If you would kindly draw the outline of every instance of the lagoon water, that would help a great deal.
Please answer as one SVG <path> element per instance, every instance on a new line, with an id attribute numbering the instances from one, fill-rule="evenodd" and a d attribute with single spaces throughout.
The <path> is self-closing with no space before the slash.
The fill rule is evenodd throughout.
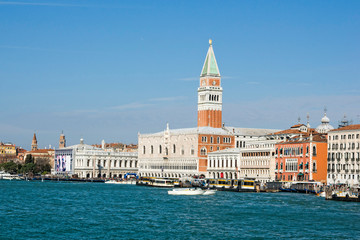
<path id="1" fill-rule="evenodd" d="M 166 189 L 153 188 L 130 185 L 116 185 L 97 183 L 84 183 L 25 181 L 9 181 L 1 180 L 0 185 L 0 239 L 275 239 L 283 238 L 316 239 L 360 239 L 360 204 L 330 201 L 312 195 L 283 193 L 244 193 L 218 192 L 213 196 L 169 196 Z"/>

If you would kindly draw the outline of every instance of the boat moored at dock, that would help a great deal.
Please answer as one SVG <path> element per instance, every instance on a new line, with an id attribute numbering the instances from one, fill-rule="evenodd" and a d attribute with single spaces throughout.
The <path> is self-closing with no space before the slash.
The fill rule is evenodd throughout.
<path id="1" fill-rule="evenodd" d="M 207 184 L 210 189 L 216 189 L 222 191 L 226 191 L 245 192 L 255 192 L 256 190 L 256 185 L 255 180 L 251 179 L 208 179 Z"/>

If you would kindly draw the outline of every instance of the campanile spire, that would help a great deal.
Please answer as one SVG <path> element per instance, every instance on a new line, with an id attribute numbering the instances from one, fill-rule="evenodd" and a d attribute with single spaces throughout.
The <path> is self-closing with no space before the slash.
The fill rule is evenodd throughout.
<path id="1" fill-rule="evenodd" d="M 205 60 L 201 73 L 200 78 L 200 86 L 198 89 L 198 127 L 207 127 L 222 128 L 222 94 L 221 79 L 220 74 L 216 60 L 212 45 L 212 41 L 210 38 L 209 43 L 209 48 Z"/>

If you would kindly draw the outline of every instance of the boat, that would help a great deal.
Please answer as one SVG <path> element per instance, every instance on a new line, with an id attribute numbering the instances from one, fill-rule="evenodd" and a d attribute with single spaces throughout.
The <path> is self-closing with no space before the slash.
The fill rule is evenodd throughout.
<path id="1" fill-rule="evenodd" d="M 172 179 L 163 179 L 157 178 L 157 180 L 156 178 L 152 184 L 152 186 L 157 187 L 165 187 L 169 188 L 174 187 L 174 180 Z"/>
<path id="2" fill-rule="evenodd" d="M 135 185 L 136 183 L 136 181 L 129 180 L 125 181 L 124 181 L 109 180 L 104 182 L 107 184 L 128 184 Z"/>
<path id="3" fill-rule="evenodd" d="M 214 195 L 216 192 L 216 190 L 204 189 L 206 190 L 199 188 L 175 188 L 173 189 L 168 191 L 168 194 L 171 195 Z"/>
<path id="4" fill-rule="evenodd" d="M 21 180 L 21 178 L 17 175 L 12 175 L 3 171 L 1 171 L 0 174 L 0 179 L 5 180 Z"/>
<path id="5" fill-rule="evenodd" d="M 326 196 L 325 192 L 320 192 L 315 195 L 319 197 L 324 197 L 325 198 Z"/>

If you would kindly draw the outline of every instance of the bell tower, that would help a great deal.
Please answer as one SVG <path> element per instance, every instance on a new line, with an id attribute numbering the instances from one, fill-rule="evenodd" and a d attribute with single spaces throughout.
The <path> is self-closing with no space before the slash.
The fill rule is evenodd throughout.
<path id="1" fill-rule="evenodd" d="M 31 151 L 34 151 L 38 149 L 37 138 L 36 139 L 36 134 L 34 133 L 31 146 Z"/>
<path id="2" fill-rule="evenodd" d="M 65 148 L 66 147 L 66 143 L 65 134 L 64 136 L 63 131 L 60 136 L 59 143 L 59 148 L 62 149 L 60 148 Z"/>
<path id="3" fill-rule="evenodd" d="M 212 41 L 210 38 L 209 43 L 209 47 L 202 70 L 200 77 L 200 86 L 198 89 L 198 127 L 205 127 L 222 128 L 222 95 L 221 78 L 219 70 L 217 64 L 212 46 Z"/>

